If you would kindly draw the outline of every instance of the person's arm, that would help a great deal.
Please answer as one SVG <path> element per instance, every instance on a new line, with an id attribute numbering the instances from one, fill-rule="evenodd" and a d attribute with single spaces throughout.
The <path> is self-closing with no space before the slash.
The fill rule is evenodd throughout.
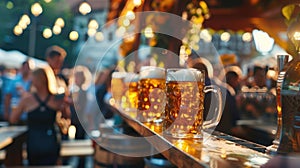
<path id="1" fill-rule="evenodd" d="M 62 117 L 68 119 L 72 118 L 71 117 L 71 112 L 70 107 L 72 103 L 73 103 L 71 98 L 69 94 L 70 93 L 66 93 L 65 97 L 64 97 L 62 105 L 60 110 L 62 113 Z"/>
<path id="2" fill-rule="evenodd" d="M 12 94 L 14 89 L 15 83 L 14 79 L 13 81 L 8 81 L 6 88 L 4 88 L 5 95 L 4 98 L 4 113 L 3 115 L 4 119 L 8 121 L 9 119 L 9 118 L 11 111 L 11 104 Z"/>
<path id="3" fill-rule="evenodd" d="M 25 105 L 28 104 L 27 101 L 29 97 L 30 96 L 25 96 L 23 97 L 22 97 L 17 107 L 18 108 L 14 108 L 9 117 L 9 122 L 13 124 L 14 124 L 18 122 L 21 115 L 22 115 L 23 111 L 25 111 Z"/>
<path id="4" fill-rule="evenodd" d="M 10 107 L 11 103 L 11 99 L 12 95 L 8 93 L 9 94 L 5 94 L 4 99 L 4 116 L 3 116 L 5 120 L 8 120 L 9 119 Z"/>

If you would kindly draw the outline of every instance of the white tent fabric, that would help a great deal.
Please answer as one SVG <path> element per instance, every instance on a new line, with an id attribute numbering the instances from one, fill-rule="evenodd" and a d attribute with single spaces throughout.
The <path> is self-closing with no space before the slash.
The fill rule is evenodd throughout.
<path id="1" fill-rule="evenodd" d="M 35 66 L 40 66 L 47 65 L 47 63 L 45 61 L 34 58 L 28 57 L 28 56 L 24 54 L 19 51 L 15 50 L 7 51 L 0 49 L 0 65 L 3 65 L 9 68 L 19 68 L 21 65 L 25 60 L 30 59 L 34 61 Z"/>

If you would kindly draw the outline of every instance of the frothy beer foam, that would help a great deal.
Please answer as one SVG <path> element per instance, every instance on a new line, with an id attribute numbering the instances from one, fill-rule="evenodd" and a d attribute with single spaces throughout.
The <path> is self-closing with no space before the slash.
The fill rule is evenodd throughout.
<path id="1" fill-rule="evenodd" d="M 125 83 L 134 82 L 138 82 L 139 78 L 139 75 L 134 73 L 127 73 L 127 74 L 124 80 Z"/>
<path id="2" fill-rule="evenodd" d="M 197 71 L 196 69 L 181 69 L 177 71 L 171 71 L 173 70 L 168 71 L 167 81 L 201 81 L 201 79 L 200 79 L 203 74 L 202 75 L 201 71 Z"/>
<path id="3" fill-rule="evenodd" d="M 113 72 L 112 74 L 112 78 L 125 78 L 126 74 L 126 72 Z"/>
<path id="4" fill-rule="evenodd" d="M 144 69 L 142 69 L 142 71 L 140 73 L 140 79 L 148 79 L 146 78 L 150 79 L 148 78 L 155 79 L 165 79 L 165 70 L 164 68 L 154 67 L 148 67 Z"/>

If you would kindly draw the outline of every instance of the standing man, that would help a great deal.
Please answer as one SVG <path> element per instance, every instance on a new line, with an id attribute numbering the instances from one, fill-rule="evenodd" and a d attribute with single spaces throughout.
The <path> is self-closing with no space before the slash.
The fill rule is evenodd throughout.
<path id="1" fill-rule="evenodd" d="M 7 121 L 11 112 L 18 104 L 20 100 L 22 95 L 27 92 L 29 92 L 31 84 L 31 64 L 30 60 L 25 60 L 22 64 L 19 70 L 19 72 L 16 76 L 7 87 L 7 89 L 4 98 L 4 119 Z M 26 124 L 27 117 L 27 113 L 23 113 L 18 124 L 22 125 Z"/>
<path id="2" fill-rule="evenodd" d="M 58 46 L 54 45 L 47 48 L 45 55 L 46 56 L 46 60 L 56 76 L 57 84 L 57 92 L 60 94 L 56 95 L 56 98 L 65 100 L 63 104 L 62 105 L 64 110 L 60 113 L 58 113 L 57 120 L 57 124 L 58 124 L 62 132 L 65 136 L 68 132 L 68 127 L 70 124 L 70 114 L 71 116 L 70 108 L 71 100 L 69 96 L 68 87 L 68 81 L 66 77 L 61 73 L 62 68 L 66 55 L 66 51 L 62 48 Z"/>

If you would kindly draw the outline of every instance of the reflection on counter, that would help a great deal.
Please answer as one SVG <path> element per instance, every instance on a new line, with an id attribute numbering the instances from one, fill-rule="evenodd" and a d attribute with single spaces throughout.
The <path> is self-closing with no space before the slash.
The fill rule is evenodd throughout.
<path id="1" fill-rule="evenodd" d="M 164 136 L 160 125 L 150 124 L 145 125 L 132 118 L 127 118 L 134 121 L 145 127 L 155 135 L 165 140 L 175 149 L 188 155 L 200 163 L 204 163 L 212 167 L 259 167 L 267 162 L 271 157 L 268 155 L 261 153 L 265 151 L 265 147 L 257 144 L 222 133 L 218 132 L 214 132 L 212 136 L 206 132 L 204 132 L 204 139 L 187 139 L 173 138 L 170 136 Z M 174 152 L 169 153 L 174 157 L 178 155 Z M 160 146 L 161 144 L 157 145 Z"/>

